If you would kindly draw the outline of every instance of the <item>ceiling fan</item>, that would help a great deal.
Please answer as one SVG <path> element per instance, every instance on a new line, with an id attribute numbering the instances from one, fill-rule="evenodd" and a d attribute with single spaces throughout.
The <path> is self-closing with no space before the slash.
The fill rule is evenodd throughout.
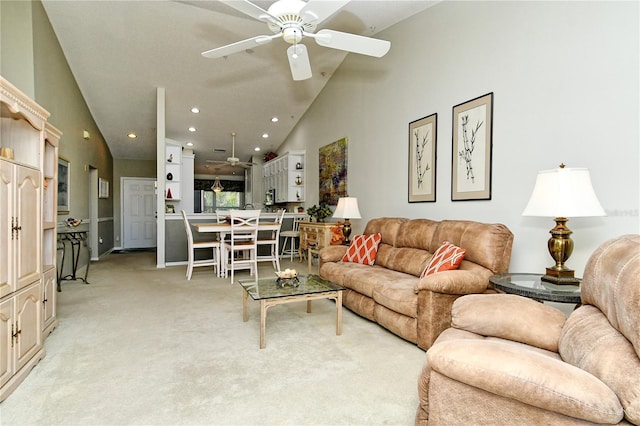
<path id="1" fill-rule="evenodd" d="M 391 42 L 358 35 L 326 29 L 314 33 L 317 26 L 347 4 L 351 0 L 310 0 L 306 2 L 299 0 L 278 0 L 265 10 L 247 0 L 220 0 L 225 4 L 243 13 L 266 23 L 274 35 L 264 35 L 254 37 L 217 48 L 202 52 L 202 56 L 209 58 L 219 58 L 271 42 L 274 39 L 282 37 L 286 42 L 292 45 L 287 49 L 287 53 L 293 80 L 305 80 L 312 76 L 310 64 L 306 46 L 300 42 L 306 37 L 313 38 L 320 46 L 377 57 L 382 57 L 387 53 Z"/>
<path id="2" fill-rule="evenodd" d="M 249 168 L 256 163 L 248 162 L 242 162 L 239 158 L 235 157 L 235 139 L 236 133 L 232 131 L 232 156 L 227 158 L 226 161 L 210 160 L 206 160 L 207 163 L 226 164 L 234 167 L 238 166 L 246 168 Z"/>

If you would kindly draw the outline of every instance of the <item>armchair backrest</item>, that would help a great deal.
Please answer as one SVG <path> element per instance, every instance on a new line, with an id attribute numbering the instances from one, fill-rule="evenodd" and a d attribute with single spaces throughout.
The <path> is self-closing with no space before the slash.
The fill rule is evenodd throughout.
<path id="1" fill-rule="evenodd" d="M 608 319 L 609 323 L 629 340 L 640 358 L 640 235 L 626 235 L 604 242 L 592 255 L 587 263 L 583 277 L 581 295 L 583 305 L 592 305 L 598 308 Z"/>
<path id="2" fill-rule="evenodd" d="M 633 424 L 640 424 L 640 282 L 640 235 L 624 235 L 604 243 L 592 254 L 585 268 L 581 290 L 582 306 L 572 312 L 562 329 L 559 341 L 559 352 L 563 360 L 592 374 L 609 386 L 617 395 L 624 409 L 625 418 Z"/>

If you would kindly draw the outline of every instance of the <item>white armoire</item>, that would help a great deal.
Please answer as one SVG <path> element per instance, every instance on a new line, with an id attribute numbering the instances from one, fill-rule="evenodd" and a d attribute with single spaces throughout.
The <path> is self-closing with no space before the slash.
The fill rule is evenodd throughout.
<path id="1" fill-rule="evenodd" d="M 57 236 L 56 232 L 57 202 L 58 144 L 61 132 L 47 122 L 49 113 L 6 80 L 0 76 L 0 297 L 0 401 L 4 400 L 22 381 L 37 362 L 44 357 L 43 339 L 56 327 L 56 260 Z"/>

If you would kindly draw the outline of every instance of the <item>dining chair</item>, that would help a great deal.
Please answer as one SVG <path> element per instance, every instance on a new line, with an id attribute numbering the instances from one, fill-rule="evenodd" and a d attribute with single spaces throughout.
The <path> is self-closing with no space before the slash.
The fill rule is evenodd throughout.
<path id="1" fill-rule="evenodd" d="M 231 284 L 234 284 L 234 270 L 249 269 L 251 274 L 257 276 L 257 245 L 260 210 L 229 210 L 230 221 L 231 219 L 229 238 L 222 242 L 225 273 L 231 272 Z"/>
<path id="2" fill-rule="evenodd" d="M 186 214 L 184 210 L 181 210 L 188 242 L 188 260 L 186 276 L 188 281 L 191 279 L 192 273 L 194 267 L 209 266 L 214 266 L 214 270 L 219 278 L 221 275 L 220 251 L 221 245 L 219 241 L 200 241 L 194 242 L 192 230 Z M 212 256 L 209 258 L 196 260 L 195 257 L 197 249 L 207 249 L 212 250 Z"/>
<path id="3" fill-rule="evenodd" d="M 259 235 L 257 242 L 258 248 L 261 246 L 269 246 L 269 254 L 259 255 L 257 257 L 257 262 L 271 261 L 276 271 L 280 271 L 279 252 L 279 246 L 280 232 L 284 215 L 286 211 L 284 208 L 277 211 L 274 223 L 280 226 L 276 229 L 271 231 L 270 235 L 262 238 Z"/>
<path id="4" fill-rule="evenodd" d="M 296 239 L 299 239 L 300 235 L 299 226 L 300 222 L 304 222 L 309 220 L 309 216 L 305 215 L 300 215 L 293 218 L 293 225 L 291 230 L 286 230 L 281 232 L 281 236 L 284 237 L 283 245 L 282 250 L 282 255 L 290 255 L 290 260 L 293 261 L 294 254 L 296 254 L 302 259 L 300 251 L 296 249 Z M 287 242 L 289 242 L 289 249 L 287 249 Z"/>

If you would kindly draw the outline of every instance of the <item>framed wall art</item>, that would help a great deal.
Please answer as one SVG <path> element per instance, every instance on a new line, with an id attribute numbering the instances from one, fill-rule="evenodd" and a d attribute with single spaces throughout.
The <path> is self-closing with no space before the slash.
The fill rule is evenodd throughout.
<path id="1" fill-rule="evenodd" d="M 347 146 L 348 140 L 346 137 L 337 141 L 319 148 L 319 202 L 323 204 L 332 205 L 337 205 L 339 197 L 347 197 Z"/>
<path id="2" fill-rule="evenodd" d="M 99 198 L 109 198 L 109 181 L 105 179 L 101 178 L 99 178 L 99 190 L 98 194 Z"/>
<path id="3" fill-rule="evenodd" d="M 474 200 L 491 200 L 492 134 L 493 108 L 493 92 L 487 94 L 460 104 L 453 107 L 452 127 L 452 188 L 451 201 Z"/>
<path id="4" fill-rule="evenodd" d="M 59 214 L 69 213 L 70 209 L 69 205 L 70 195 L 70 190 L 69 186 L 70 180 L 69 174 L 70 168 L 70 162 L 62 157 L 58 157 L 58 187 L 57 210 Z"/>
<path id="5" fill-rule="evenodd" d="M 437 113 L 436 113 L 409 123 L 409 151 L 408 174 L 409 183 L 408 186 L 408 200 L 410 203 L 417 202 L 436 202 L 436 156 L 437 134 Z"/>

